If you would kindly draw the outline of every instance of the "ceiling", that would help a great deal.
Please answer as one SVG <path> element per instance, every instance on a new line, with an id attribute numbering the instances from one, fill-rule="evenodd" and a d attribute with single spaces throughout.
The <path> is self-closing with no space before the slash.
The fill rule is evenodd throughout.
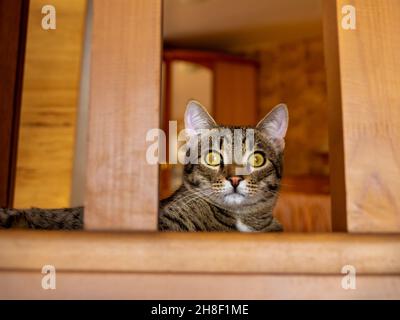
<path id="1" fill-rule="evenodd" d="M 316 34 L 321 34 L 321 5 L 320 0 L 164 0 L 164 38 L 167 44 L 171 44 L 204 47 L 229 47 L 242 42 L 267 41 L 274 41 L 287 38 L 312 36 Z"/>

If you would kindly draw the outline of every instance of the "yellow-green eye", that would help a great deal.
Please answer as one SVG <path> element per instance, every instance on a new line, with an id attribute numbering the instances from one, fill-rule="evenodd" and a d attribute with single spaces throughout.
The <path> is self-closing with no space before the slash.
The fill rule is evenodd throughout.
<path id="1" fill-rule="evenodd" d="M 262 166 L 266 163 L 266 159 L 263 154 L 257 152 L 255 153 L 251 154 L 248 160 L 249 165 L 255 168 L 261 167 Z"/>
<path id="2" fill-rule="evenodd" d="M 218 166 L 220 165 L 222 161 L 222 157 L 221 156 L 218 152 L 212 151 L 205 155 L 205 161 L 208 165 L 213 166 Z"/>

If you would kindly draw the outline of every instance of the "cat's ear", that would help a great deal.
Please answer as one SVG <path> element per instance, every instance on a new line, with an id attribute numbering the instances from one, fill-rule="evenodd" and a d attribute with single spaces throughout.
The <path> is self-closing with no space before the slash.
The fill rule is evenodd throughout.
<path id="1" fill-rule="evenodd" d="M 211 129 L 216 127 L 217 125 L 215 121 L 203 106 L 198 102 L 194 100 L 190 100 L 187 105 L 185 114 L 184 119 L 186 129 L 191 130 L 197 131 L 203 129 Z"/>
<path id="2" fill-rule="evenodd" d="M 285 143 L 284 139 L 287 131 L 288 125 L 288 118 L 289 118 L 287 106 L 283 103 L 276 106 L 257 124 L 256 128 L 260 130 L 265 133 L 268 137 L 273 139 L 278 147 L 281 151 L 284 149 Z"/>

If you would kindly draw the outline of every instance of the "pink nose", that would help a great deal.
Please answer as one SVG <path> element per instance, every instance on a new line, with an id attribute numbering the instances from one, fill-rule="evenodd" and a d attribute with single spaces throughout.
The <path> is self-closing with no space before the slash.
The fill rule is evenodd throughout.
<path id="1" fill-rule="evenodd" d="M 242 177 L 238 176 L 232 176 L 234 177 L 229 177 L 228 179 L 233 187 L 236 188 L 243 179 Z"/>

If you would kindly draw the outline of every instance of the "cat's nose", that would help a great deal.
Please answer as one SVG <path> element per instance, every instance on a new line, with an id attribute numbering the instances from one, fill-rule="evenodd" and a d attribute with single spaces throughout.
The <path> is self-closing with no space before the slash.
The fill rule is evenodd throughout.
<path id="1" fill-rule="evenodd" d="M 238 176 L 231 176 L 233 177 L 229 177 L 228 179 L 233 187 L 236 188 L 243 179 L 242 177 Z"/>

